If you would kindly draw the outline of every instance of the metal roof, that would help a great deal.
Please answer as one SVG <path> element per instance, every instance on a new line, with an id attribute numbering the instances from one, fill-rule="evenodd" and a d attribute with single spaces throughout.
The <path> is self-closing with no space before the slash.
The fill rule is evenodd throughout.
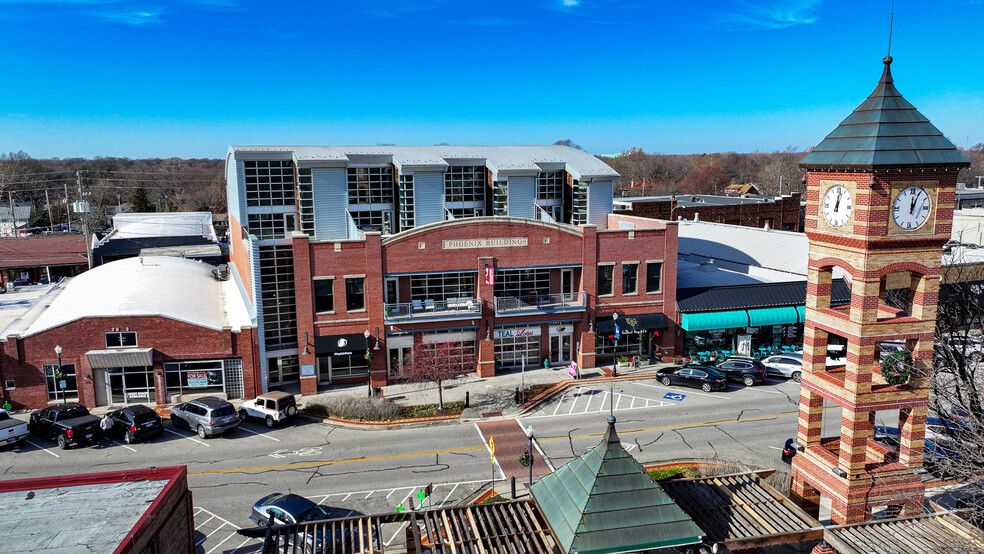
<path id="1" fill-rule="evenodd" d="M 663 481 L 662 485 L 665 490 L 694 521 L 705 531 L 706 537 L 704 542 L 710 544 L 721 544 L 732 550 L 747 549 L 819 539 L 823 533 L 823 526 L 787 498 L 763 481 L 773 470 L 732 475 Z"/>
<path id="2" fill-rule="evenodd" d="M 755 284 L 688 288 L 677 288 L 677 307 L 679 312 L 703 312 L 762 307 L 805 305 L 807 281 Z M 842 279 L 834 279 L 831 284 L 831 304 L 836 305 L 849 303 L 851 297 L 850 286 Z"/>
<path id="3" fill-rule="evenodd" d="M 970 162 L 936 127 L 898 92 L 894 85 L 890 70 L 892 59 L 889 55 L 884 60 L 884 71 L 876 89 L 829 135 L 800 161 L 800 166 L 807 169 L 826 169 L 830 168 L 861 169 L 914 166 L 940 166 L 969 167 Z"/>
<path id="4" fill-rule="evenodd" d="M 625 451 L 615 430 L 615 417 L 608 417 L 608 429 L 599 445 L 538 481 L 531 488 L 532 495 L 551 528 L 562 552 L 576 552 L 580 554 L 623 552 L 697 544 L 704 534 L 649 475 L 643 467 Z"/>
<path id="5" fill-rule="evenodd" d="M 619 175 L 613 169 L 593 155 L 575 148 L 557 145 L 516 145 L 482 146 L 437 145 L 433 146 L 231 146 L 228 153 L 239 159 L 253 159 L 273 153 L 280 153 L 308 166 L 320 163 L 358 163 L 372 158 L 375 163 L 392 163 L 398 166 L 430 166 L 442 169 L 450 165 L 485 165 L 494 172 L 531 172 L 564 169 L 577 179 L 598 178 L 614 178 Z"/>
<path id="6" fill-rule="evenodd" d="M 984 552 L 984 533 L 952 512 L 945 512 L 892 519 L 829 527 L 824 532 L 824 539 L 840 554 L 920 554 L 930 552 Z"/>

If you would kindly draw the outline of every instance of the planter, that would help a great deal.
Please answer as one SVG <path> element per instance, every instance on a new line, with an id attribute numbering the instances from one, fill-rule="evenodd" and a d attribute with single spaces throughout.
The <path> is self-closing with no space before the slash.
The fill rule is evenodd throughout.
<path id="1" fill-rule="evenodd" d="M 633 363 L 631 362 L 617 362 L 616 365 L 618 370 L 629 369 L 633 368 Z"/>

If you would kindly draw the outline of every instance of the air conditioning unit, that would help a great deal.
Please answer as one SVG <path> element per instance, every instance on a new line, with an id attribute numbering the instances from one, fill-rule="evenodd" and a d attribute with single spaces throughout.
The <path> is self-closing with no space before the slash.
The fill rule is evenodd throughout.
<path id="1" fill-rule="evenodd" d="M 214 278 L 221 281 L 227 281 L 230 277 L 230 273 L 229 268 L 227 264 L 220 264 L 216 269 L 212 270 L 212 274 Z"/>

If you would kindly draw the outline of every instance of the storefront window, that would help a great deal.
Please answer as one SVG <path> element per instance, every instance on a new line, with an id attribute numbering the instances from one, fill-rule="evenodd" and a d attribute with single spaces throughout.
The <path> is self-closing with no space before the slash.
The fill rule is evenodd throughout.
<path id="1" fill-rule="evenodd" d="M 61 364 L 59 378 L 59 365 L 54 364 L 44 366 L 48 396 L 48 400 L 52 401 L 63 400 L 67 398 L 78 398 L 75 368 L 75 364 Z M 62 380 L 66 381 L 64 390 L 60 385 Z"/>
<path id="2" fill-rule="evenodd" d="M 164 363 L 166 388 L 168 395 L 185 394 L 214 393 L 224 393 L 224 385 L 223 364 L 221 360 L 204 361 L 172 362 Z"/>
<path id="3" fill-rule="evenodd" d="M 494 353 L 497 366 L 501 368 L 521 367 L 525 361 L 526 366 L 535 366 L 540 364 L 540 327 L 515 327 L 513 328 L 500 328 L 495 330 L 495 340 Z"/>
<path id="4" fill-rule="evenodd" d="M 595 351 L 597 356 L 622 354 L 631 355 L 637 355 L 641 353 L 646 353 L 640 347 L 643 335 L 642 333 L 621 333 L 618 339 L 615 339 L 614 335 L 597 335 L 596 340 Z"/>
<path id="5" fill-rule="evenodd" d="M 365 359 L 365 353 L 354 353 L 352 354 L 324 355 L 318 356 L 317 361 L 319 372 L 319 378 L 321 382 L 328 383 L 335 379 L 339 378 L 355 376 L 368 375 L 369 361 Z"/>
<path id="6" fill-rule="evenodd" d="M 684 343 L 684 355 L 698 355 L 702 352 L 723 354 L 734 353 L 739 350 L 739 344 L 742 336 L 747 335 L 750 342 L 750 353 L 754 355 L 762 355 L 781 350 L 785 347 L 798 347 L 802 345 L 803 329 L 803 324 L 782 325 L 729 329 L 706 330 L 686 333 Z"/>
<path id="7" fill-rule="evenodd" d="M 112 404 L 149 403 L 156 401 L 156 392 L 153 372 L 152 368 L 142 366 L 138 367 L 116 367 L 107 369 L 107 376 L 109 383 L 110 399 Z"/>

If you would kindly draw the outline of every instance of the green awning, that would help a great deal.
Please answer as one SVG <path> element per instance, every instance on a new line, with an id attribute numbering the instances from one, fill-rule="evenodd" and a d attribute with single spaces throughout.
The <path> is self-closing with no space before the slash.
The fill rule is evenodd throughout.
<path id="1" fill-rule="evenodd" d="M 683 313 L 681 319 L 681 327 L 687 331 L 694 331 L 737 328 L 749 326 L 749 322 L 748 313 L 744 310 L 732 310 L 730 311 L 724 311 L 693 313 Z"/>
<path id="2" fill-rule="evenodd" d="M 800 323 L 804 323 L 805 321 L 806 312 L 805 310 L 805 306 L 796 306 L 795 308 L 797 312 L 798 318 L 797 322 Z"/>
<path id="3" fill-rule="evenodd" d="M 785 307 L 779 307 L 748 309 L 749 326 L 753 327 L 788 324 L 794 324 L 800 322 L 797 308 L 790 306 Z"/>

